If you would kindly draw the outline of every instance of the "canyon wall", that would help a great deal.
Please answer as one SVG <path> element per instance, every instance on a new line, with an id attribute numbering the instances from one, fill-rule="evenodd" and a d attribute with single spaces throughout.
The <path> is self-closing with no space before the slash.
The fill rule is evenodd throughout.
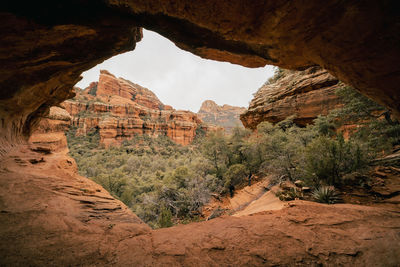
<path id="1" fill-rule="evenodd" d="M 256 93 L 249 106 L 248 110 L 239 117 L 246 128 L 255 129 L 260 122 L 267 121 L 273 123 L 279 122 L 291 116 L 294 116 L 294 122 L 300 126 L 305 126 L 311 122 L 320 115 L 326 115 L 333 109 L 340 107 L 340 98 L 334 93 L 341 85 L 338 79 L 329 74 L 327 71 L 317 67 L 313 67 L 303 71 L 292 71 L 284 70 L 283 76 L 276 81 L 264 84 Z"/>
<path id="2" fill-rule="evenodd" d="M 197 114 L 205 123 L 211 124 L 222 127 L 229 133 L 235 126 L 243 127 L 242 123 L 239 118 L 240 114 L 247 110 L 243 107 L 238 107 L 225 104 L 221 106 L 217 105 L 214 101 L 210 100 L 205 100 L 202 104 Z"/>
<path id="3" fill-rule="evenodd" d="M 171 107 L 162 103 L 153 92 L 147 89 L 122 78 L 118 78 L 106 71 L 102 69 L 98 82 L 91 83 L 89 87 L 82 91 L 78 88 L 76 97 L 61 104 L 72 116 L 71 125 L 77 128 L 77 135 L 86 135 L 87 131 L 98 130 L 100 135 L 100 143 L 107 147 L 111 145 L 119 145 L 125 140 L 131 139 L 136 135 L 147 135 L 152 136 L 165 135 L 175 142 L 182 145 L 187 145 L 191 143 L 196 135 L 196 130 L 206 130 L 212 127 L 203 124 L 196 114 L 189 111 L 176 110 Z"/>

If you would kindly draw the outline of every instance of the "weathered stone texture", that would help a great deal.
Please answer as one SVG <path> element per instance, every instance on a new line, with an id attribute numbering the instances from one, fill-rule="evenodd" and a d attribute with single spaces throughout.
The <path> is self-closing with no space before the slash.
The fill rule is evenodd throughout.
<path id="1" fill-rule="evenodd" d="M 255 129 L 260 122 L 267 121 L 272 123 L 276 123 L 292 116 L 294 117 L 294 122 L 300 126 L 305 126 L 311 122 L 320 115 L 326 115 L 333 109 L 340 107 L 341 103 L 340 99 L 335 92 L 341 86 L 338 80 L 325 70 L 316 67 L 312 67 L 304 71 L 286 71 L 283 77 L 272 83 L 263 85 L 256 93 L 249 106 L 248 110 L 241 115 L 241 121 L 246 128 Z"/>

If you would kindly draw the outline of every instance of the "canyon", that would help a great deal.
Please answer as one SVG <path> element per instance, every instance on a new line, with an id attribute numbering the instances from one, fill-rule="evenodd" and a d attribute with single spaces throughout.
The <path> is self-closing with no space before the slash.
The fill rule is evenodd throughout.
<path id="1" fill-rule="evenodd" d="M 68 265 L 141 265 L 145 266 L 178 265 L 313 265 L 396 266 L 400 262 L 399 237 L 400 214 L 397 209 L 342 204 L 326 205 L 295 200 L 281 210 L 260 212 L 251 216 L 218 218 L 214 220 L 153 231 L 147 226 L 123 204 L 89 179 L 78 175 L 74 161 L 66 155 L 62 137 L 56 135 L 52 142 L 48 143 L 40 137 L 40 131 L 51 128 L 59 133 L 70 118 L 51 108 L 74 96 L 73 86 L 80 80 L 80 74 L 108 58 L 133 49 L 142 37 L 141 26 L 156 31 L 175 42 L 179 47 L 206 58 L 255 67 L 271 64 L 293 70 L 304 70 L 309 67 L 319 65 L 337 78 L 389 108 L 395 116 L 400 117 L 399 69 L 400 53 L 398 46 L 400 38 L 399 18 L 396 1 L 332 1 L 325 3 L 315 0 L 306 3 L 282 0 L 276 1 L 227 1 L 223 0 L 195 1 L 61 1 L 25 2 L 13 1 L 0 4 L 0 52 L 1 56 L 0 77 L 0 256 L 1 265 L 19 266 Z M 40 122 L 49 117 L 57 118 L 59 124 Z M 250 128 L 257 121 L 256 117 L 248 120 Z M 32 137 L 33 146 L 26 141 L 37 130 Z"/>
<path id="2" fill-rule="evenodd" d="M 98 130 L 100 135 L 100 144 L 106 147 L 114 145 L 121 145 L 123 141 L 132 139 L 136 135 L 146 135 L 154 137 L 161 135 L 167 136 L 176 143 L 183 145 L 188 145 L 193 141 L 196 135 L 196 131 L 207 131 L 214 127 L 202 124 L 202 121 L 196 114 L 189 111 L 176 110 L 171 107 L 162 103 L 153 92 L 149 90 L 122 78 L 118 78 L 103 69 L 100 73 L 99 81 L 91 83 L 89 87 L 84 90 L 76 89 L 77 95 L 72 99 L 66 101 L 60 104 L 72 116 L 71 123 L 72 127 L 76 128 L 76 135 L 85 135 L 91 131 Z"/>
<path id="3" fill-rule="evenodd" d="M 368 265 L 389 266 L 399 263 L 398 233 L 400 220 L 398 212 L 398 197 L 389 199 L 390 203 L 377 203 L 371 206 L 345 204 L 327 205 L 301 200 L 281 202 L 270 192 L 265 192 L 268 181 L 263 179 L 252 188 L 246 187 L 239 191 L 229 202 L 226 208 L 236 211 L 232 216 L 225 215 L 208 221 L 175 226 L 170 228 L 153 230 L 144 223 L 121 202 L 113 197 L 99 185 L 79 174 L 74 160 L 68 156 L 64 132 L 77 117 L 58 107 L 52 107 L 48 115 L 42 117 L 28 144 L 15 147 L 1 163 L 0 210 L 1 226 L 0 235 L 4 241 L 0 243 L 1 263 L 5 265 L 45 265 L 51 263 L 58 265 L 94 265 L 117 266 L 131 265 L 160 266 L 170 264 L 175 266 L 198 265 L 253 265 L 282 266 L 322 264 Z M 137 94 L 130 84 L 103 71 L 99 83 L 94 83 L 75 97 L 93 103 L 87 106 L 94 110 L 104 110 L 93 105 L 98 101 L 98 105 L 109 105 L 112 112 L 113 105 L 128 104 L 144 109 L 153 110 L 162 105 L 150 91 L 135 85 L 142 92 Z M 398 191 L 398 170 L 389 174 L 379 174 L 392 176 L 387 178 L 388 187 L 379 186 L 374 190 L 388 196 Z M 74 115 L 87 110 L 66 101 L 63 105 Z M 312 79 L 305 79 L 303 85 L 307 88 L 314 83 Z M 132 95 L 136 95 L 140 105 L 132 102 Z M 81 131 L 87 130 L 90 126 L 77 128 Z M 214 210 L 219 202 L 208 208 Z M 116 81 L 126 86 L 115 86 Z M 11 187 L 13 194 L 8 194 Z M 120 112 L 122 117 L 128 115 Z"/>
<path id="4" fill-rule="evenodd" d="M 246 108 L 242 107 L 238 107 L 225 104 L 221 106 L 217 105 L 214 101 L 210 100 L 205 100 L 202 104 L 197 114 L 199 117 L 201 119 L 208 124 L 219 126 L 224 128 L 227 133 L 230 133 L 234 127 L 238 126 L 239 127 L 243 127 L 243 126 L 239 118 L 240 114 L 246 111 Z"/>
<path id="5" fill-rule="evenodd" d="M 92 265 L 115 266 L 138 265 L 144 266 L 181 265 L 264 265 L 271 266 L 282 265 L 342 264 L 355 266 L 364 265 L 392 266 L 399 262 L 398 231 L 400 216 L 395 209 L 344 204 L 327 205 L 297 200 L 288 202 L 278 210 L 258 212 L 250 216 L 233 217 L 225 216 L 208 221 L 177 226 L 171 228 L 152 230 L 137 217 L 121 202 L 114 198 L 100 186 L 88 179 L 77 174 L 77 170 L 73 159 L 68 157 L 63 150 L 54 150 L 50 153 L 27 146 L 20 146 L 9 152 L 9 157 L 0 163 L 1 184 L 0 189 L 1 200 L 0 205 L 0 234 L 2 238 L 0 244 L 1 264 L 13 266 L 68 265 Z"/>

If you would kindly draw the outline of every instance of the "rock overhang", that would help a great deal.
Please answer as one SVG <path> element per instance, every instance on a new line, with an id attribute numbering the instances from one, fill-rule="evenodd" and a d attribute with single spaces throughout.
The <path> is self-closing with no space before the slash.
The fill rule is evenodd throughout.
<path id="1" fill-rule="evenodd" d="M 3 137 L 10 143 L 14 135 L 23 136 L 29 135 L 38 118 L 47 112 L 50 106 L 55 105 L 72 96 L 72 87 L 79 79 L 81 73 L 110 57 L 134 49 L 135 45 L 142 37 L 141 26 L 156 31 L 173 41 L 177 46 L 205 58 L 230 62 L 249 67 L 257 67 L 269 64 L 291 69 L 302 69 L 314 65 L 320 65 L 334 75 L 387 107 L 398 116 L 400 111 L 400 95 L 397 89 L 400 79 L 400 46 L 400 17 L 395 13 L 396 1 L 346 1 L 332 1 L 323 4 L 319 1 L 308 1 L 307 6 L 303 3 L 283 0 L 277 1 L 229 1 L 225 0 L 191 1 L 88 1 L 42 1 L 38 3 L 27 2 L 22 9 L 19 1 L 1 4 L 1 46 L 2 64 L 0 68 L 0 116 L 3 120 L 2 127 Z"/>

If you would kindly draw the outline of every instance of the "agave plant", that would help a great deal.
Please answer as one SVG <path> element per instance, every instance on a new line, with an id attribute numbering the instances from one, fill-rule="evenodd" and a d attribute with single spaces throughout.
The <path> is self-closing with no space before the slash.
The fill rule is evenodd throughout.
<path id="1" fill-rule="evenodd" d="M 317 202 L 331 204 L 336 203 L 339 199 L 338 195 L 333 186 L 322 186 L 317 189 L 313 191 L 312 195 L 313 197 Z"/>

